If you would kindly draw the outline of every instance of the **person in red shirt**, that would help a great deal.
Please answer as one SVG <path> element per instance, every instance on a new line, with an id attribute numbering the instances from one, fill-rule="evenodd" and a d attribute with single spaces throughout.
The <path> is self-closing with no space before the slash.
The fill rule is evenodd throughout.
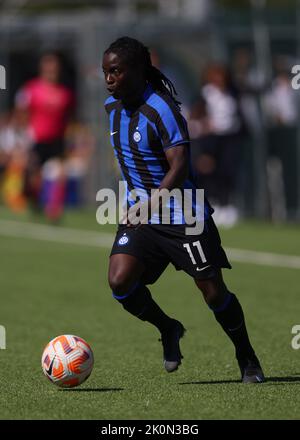
<path id="1" fill-rule="evenodd" d="M 54 53 L 47 53 L 41 57 L 39 65 L 39 76 L 27 82 L 18 93 L 16 97 L 16 106 L 27 110 L 29 118 L 29 127 L 33 142 L 33 147 L 31 151 L 25 188 L 26 194 L 35 207 L 38 207 L 41 187 L 41 167 L 50 159 L 58 159 L 52 164 L 56 171 L 51 175 L 55 175 L 55 184 L 52 185 L 53 189 L 49 193 L 44 207 L 46 215 L 53 220 L 59 218 L 63 210 L 64 193 L 65 185 L 61 160 L 64 156 L 65 150 L 64 134 L 74 106 L 74 99 L 72 91 L 64 85 L 60 84 L 61 64 L 59 56 Z"/>

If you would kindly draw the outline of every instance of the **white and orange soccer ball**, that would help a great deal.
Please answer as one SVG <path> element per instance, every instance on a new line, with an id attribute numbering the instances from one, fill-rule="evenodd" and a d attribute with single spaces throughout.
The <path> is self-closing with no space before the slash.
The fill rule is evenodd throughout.
<path id="1" fill-rule="evenodd" d="M 41 362 L 43 371 L 46 377 L 53 383 L 60 387 L 70 388 L 82 384 L 90 375 L 93 369 L 94 359 L 92 350 L 88 343 L 83 339 L 74 335 L 61 335 L 51 340 L 44 349 Z"/>

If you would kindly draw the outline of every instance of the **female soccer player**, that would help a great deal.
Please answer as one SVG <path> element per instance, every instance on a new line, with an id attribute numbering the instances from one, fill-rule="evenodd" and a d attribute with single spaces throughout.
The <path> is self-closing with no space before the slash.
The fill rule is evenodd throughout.
<path id="1" fill-rule="evenodd" d="M 110 258 L 109 273 L 109 283 L 113 292 L 113 297 L 121 303 L 125 310 L 142 320 L 151 323 L 160 331 L 163 348 L 164 365 L 167 372 L 174 372 L 181 363 L 180 339 L 186 330 L 180 322 L 168 316 L 153 299 L 147 286 L 155 282 L 171 262 L 177 270 L 183 270 L 194 279 L 196 286 L 201 290 L 205 300 L 223 329 L 234 344 L 243 383 L 264 382 L 264 376 L 259 362 L 251 345 L 247 332 L 242 308 L 236 296 L 227 289 L 222 277 L 221 268 L 231 268 L 221 244 L 219 235 L 211 216 L 213 210 L 205 199 L 202 214 L 204 218 L 204 229 L 202 234 L 190 235 L 186 233 L 185 213 L 180 206 L 170 202 L 170 225 L 160 221 L 162 217 L 144 224 L 134 225 L 130 223 L 119 225 Z M 156 189 L 161 190 L 188 189 L 196 191 L 190 164 L 189 137 L 185 120 L 180 112 L 179 104 L 174 97 L 176 93 L 174 86 L 159 70 L 152 65 L 149 51 L 140 41 L 127 37 L 122 37 L 111 44 L 103 55 L 103 70 L 108 91 L 111 96 L 105 101 L 105 107 L 109 115 L 111 141 L 129 192 L 133 190 L 147 192 L 151 204 L 151 190 Z M 200 208 L 193 203 L 193 208 L 197 213 Z M 131 206 L 132 202 L 129 197 L 126 202 Z"/>

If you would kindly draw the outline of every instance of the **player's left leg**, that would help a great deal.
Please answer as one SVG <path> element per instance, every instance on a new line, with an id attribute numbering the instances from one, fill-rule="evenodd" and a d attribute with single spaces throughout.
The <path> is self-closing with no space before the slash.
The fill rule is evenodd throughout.
<path id="1" fill-rule="evenodd" d="M 264 376 L 259 362 L 250 341 L 246 327 L 243 310 L 236 296 L 228 290 L 223 280 L 221 270 L 219 270 L 214 277 L 206 279 L 195 279 L 195 283 L 202 292 L 206 302 L 213 312 L 216 319 L 235 346 L 237 360 L 241 371 L 242 379 L 243 383 L 256 383 L 264 381 Z"/>

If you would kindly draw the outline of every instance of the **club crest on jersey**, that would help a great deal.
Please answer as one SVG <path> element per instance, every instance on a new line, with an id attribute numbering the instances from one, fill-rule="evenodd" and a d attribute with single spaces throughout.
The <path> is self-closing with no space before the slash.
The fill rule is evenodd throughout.
<path id="1" fill-rule="evenodd" d="M 126 245 L 129 241 L 129 239 L 127 235 L 125 233 L 118 241 L 118 243 L 121 247 L 122 246 Z"/>
<path id="2" fill-rule="evenodd" d="M 140 132 L 139 131 L 135 131 L 133 135 L 133 140 L 137 143 L 141 141 L 142 137 Z"/>

